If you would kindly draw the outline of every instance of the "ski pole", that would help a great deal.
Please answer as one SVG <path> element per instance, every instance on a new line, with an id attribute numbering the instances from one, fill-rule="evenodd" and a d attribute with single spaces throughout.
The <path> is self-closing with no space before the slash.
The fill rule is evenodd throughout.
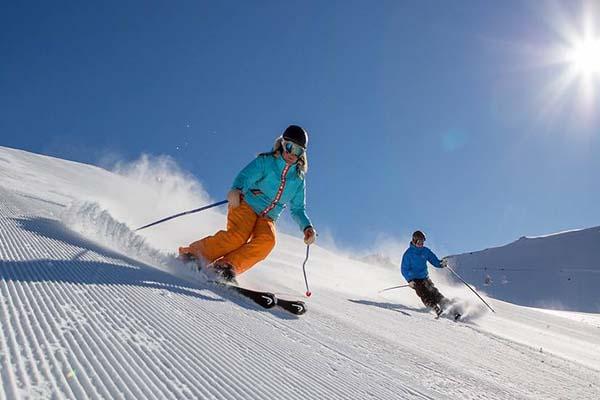
<path id="1" fill-rule="evenodd" d="M 449 270 L 460 280 L 472 291 L 480 298 L 491 311 L 495 313 L 495 311 L 479 294 L 465 281 L 451 268 L 448 266 L 444 267 L 447 268 Z"/>
<path id="2" fill-rule="evenodd" d="M 382 293 L 382 292 L 394 289 L 408 287 L 411 285 L 406 284 L 405 285 L 401 285 L 388 288 L 380 290 L 378 293 Z"/>
<path id="3" fill-rule="evenodd" d="M 172 219 L 185 215 L 194 213 L 198 212 L 214 207 L 224 204 L 228 202 L 227 200 L 225 200 L 209 205 L 205 206 L 195 209 L 179 213 L 162 219 L 143 226 L 136 229 L 134 230 L 137 231 L 153 226 Z"/>
<path id="4" fill-rule="evenodd" d="M 305 267 L 309 257 L 309 249 L 310 245 L 307 245 L 306 250 L 306 257 L 303 263 L 303 271 L 306 288 L 306 293 L 304 294 L 308 297 L 310 297 L 312 294 L 310 290 L 309 291 L 309 287 L 307 279 L 306 271 Z"/>

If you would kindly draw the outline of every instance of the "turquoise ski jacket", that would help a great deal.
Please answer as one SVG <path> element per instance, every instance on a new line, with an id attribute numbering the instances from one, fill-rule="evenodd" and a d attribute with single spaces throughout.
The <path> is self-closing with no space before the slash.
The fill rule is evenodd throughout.
<path id="1" fill-rule="evenodd" d="M 437 268 L 441 268 L 441 262 L 433 252 L 428 247 L 417 247 L 411 242 L 409 247 L 405 252 L 402 259 L 401 268 L 401 273 L 408 283 L 409 282 L 415 279 L 427 279 L 428 277 L 427 261 Z"/>
<path id="2" fill-rule="evenodd" d="M 289 204 L 291 215 L 302 231 L 312 225 L 305 211 L 305 179 L 297 174 L 296 165 L 288 165 L 282 157 L 276 157 L 271 154 L 262 154 L 252 161 L 238 174 L 233 183 L 232 188 L 241 190 L 245 200 L 258 215 L 270 218 L 275 221 Z"/>

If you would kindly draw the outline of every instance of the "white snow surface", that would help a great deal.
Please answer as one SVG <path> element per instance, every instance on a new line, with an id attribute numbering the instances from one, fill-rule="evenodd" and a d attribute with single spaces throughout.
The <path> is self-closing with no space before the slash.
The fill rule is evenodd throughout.
<path id="1" fill-rule="evenodd" d="M 383 288 L 403 284 L 398 270 L 370 265 L 312 245 L 307 270 L 313 296 L 305 300 L 309 311 L 299 318 L 279 309 L 265 310 L 240 297 L 205 282 L 196 272 L 174 260 L 175 249 L 224 227 L 224 209 L 213 209 L 171 221 L 136 233 L 132 230 L 154 220 L 213 202 L 195 179 L 179 170 L 168 158 L 143 158 L 136 164 L 120 168 L 120 175 L 87 165 L 0 147 L 0 398 L 9 399 L 321 399 L 600 399 L 600 314 L 528 308 L 484 296 L 496 311 L 494 315 L 463 285 L 452 281 L 446 271 L 434 271 L 431 276 L 445 296 L 459 298 L 465 313 L 462 323 L 443 318 L 436 320 L 423 306 L 410 288 L 378 293 Z M 273 291 L 282 297 L 303 298 L 304 286 L 301 268 L 306 249 L 299 236 L 280 234 L 272 256 L 239 279 L 242 286 Z"/>

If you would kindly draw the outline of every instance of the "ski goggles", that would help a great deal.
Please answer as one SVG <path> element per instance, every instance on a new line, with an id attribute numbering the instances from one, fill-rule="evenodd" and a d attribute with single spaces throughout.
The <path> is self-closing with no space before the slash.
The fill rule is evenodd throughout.
<path id="1" fill-rule="evenodd" d="M 292 154 L 298 157 L 302 156 L 305 151 L 305 149 L 301 146 L 295 143 L 290 141 L 284 140 L 282 143 L 283 148 L 285 152 Z"/>

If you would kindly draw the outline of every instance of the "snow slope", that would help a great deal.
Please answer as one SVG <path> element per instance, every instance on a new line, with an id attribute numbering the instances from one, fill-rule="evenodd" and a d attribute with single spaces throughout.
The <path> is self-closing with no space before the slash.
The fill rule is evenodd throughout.
<path id="1" fill-rule="evenodd" d="M 452 262 L 464 279 L 484 288 L 491 296 L 521 305 L 596 313 L 600 312 L 600 297 L 598 293 L 600 286 L 600 259 L 598 253 L 600 246 L 600 227 L 576 230 L 538 237 L 522 237 L 518 240 L 505 246 L 454 256 Z"/>
<path id="2" fill-rule="evenodd" d="M 466 322 L 433 319 L 409 290 L 401 289 L 378 296 L 379 289 L 402 283 L 397 271 L 361 263 L 312 245 L 307 267 L 313 295 L 307 302 L 309 313 L 299 318 L 278 310 L 265 311 L 232 294 L 209 285 L 184 266 L 172 261 L 167 253 L 223 226 L 223 210 L 212 210 L 166 223 L 136 235 L 130 229 L 178 211 L 194 208 L 212 201 L 197 183 L 166 159 L 145 159 L 117 175 L 95 167 L 0 147 L 0 398 L 257 399 L 595 399 L 600 398 L 600 315 L 537 310 L 487 298 L 498 313 L 489 314 L 467 289 L 447 282 L 445 270 L 432 276 L 445 294 L 466 299 Z M 301 267 L 306 248 L 298 237 L 279 234 L 277 247 L 270 258 L 241 278 L 242 285 L 271 290 L 283 296 L 301 297 L 303 290 Z"/>

